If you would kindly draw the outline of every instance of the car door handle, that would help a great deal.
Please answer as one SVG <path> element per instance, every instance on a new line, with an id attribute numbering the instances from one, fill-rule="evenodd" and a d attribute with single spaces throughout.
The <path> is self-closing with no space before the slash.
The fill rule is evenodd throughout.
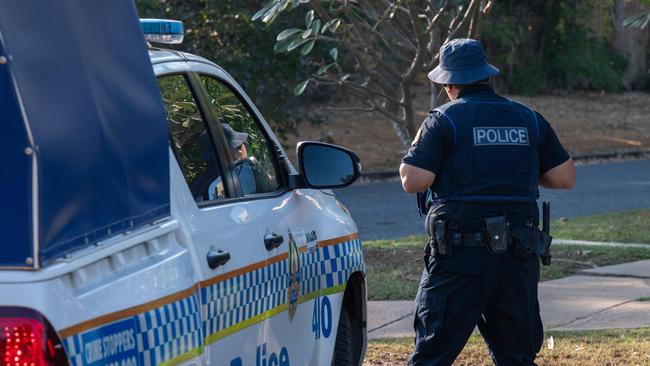
<path id="1" fill-rule="evenodd" d="M 264 241 L 266 249 L 270 251 L 271 250 L 278 247 L 283 243 L 284 239 L 282 235 L 280 235 L 273 233 L 267 233 L 264 237 Z"/>
<path id="2" fill-rule="evenodd" d="M 212 269 L 214 269 L 219 266 L 223 265 L 230 260 L 231 257 L 229 252 L 220 250 L 216 250 L 218 251 L 212 251 L 208 252 L 207 257 L 208 266 Z"/>

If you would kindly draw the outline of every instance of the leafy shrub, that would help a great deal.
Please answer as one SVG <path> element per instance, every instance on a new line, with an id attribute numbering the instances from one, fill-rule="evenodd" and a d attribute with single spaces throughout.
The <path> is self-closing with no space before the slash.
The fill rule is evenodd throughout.
<path id="1" fill-rule="evenodd" d="M 588 25 L 594 6 L 604 6 L 601 0 L 586 0 L 578 2 L 569 0 L 549 1 L 538 0 L 530 1 L 503 0 L 496 3 L 495 8 L 483 25 L 483 40 L 486 45 L 489 59 L 502 70 L 502 75 L 497 81 L 508 93 L 533 94 L 555 88 L 618 91 L 623 88 L 622 78 L 626 68 L 626 60 L 601 40 L 593 35 Z"/>

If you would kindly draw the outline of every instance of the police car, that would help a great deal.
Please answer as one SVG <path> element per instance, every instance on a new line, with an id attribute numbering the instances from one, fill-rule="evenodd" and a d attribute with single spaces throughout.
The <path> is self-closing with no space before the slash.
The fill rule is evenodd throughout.
<path id="1" fill-rule="evenodd" d="M 354 153 L 338 146 L 306 141 L 297 145 L 299 172 L 295 169 L 257 108 L 232 77 L 215 63 L 192 54 L 150 47 L 148 64 L 132 3 L 126 1 L 75 5 L 74 11 L 87 11 L 93 18 L 66 17 L 59 5 L 43 4 L 42 19 L 49 27 L 21 33 L 20 25 L 30 16 L 16 12 L 0 17 L 0 98 L 7 135 L 1 140 L 4 165 L 1 202 L 8 202 L 1 222 L 3 254 L 0 259 L 0 365 L 219 365 L 240 366 L 345 365 L 362 363 L 366 345 L 366 304 L 364 259 L 356 226 L 350 214 L 329 189 L 349 185 L 359 177 L 359 162 Z M 183 33 L 182 22 L 143 19 L 140 24 L 149 43 L 180 43 Z M 99 29 L 124 18 L 120 26 L 110 27 L 115 36 L 72 37 L 64 43 L 47 37 L 48 28 L 71 34 L 85 26 Z M 41 51 L 54 72 L 37 68 L 29 37 L 43 45 Z M 104 47 L 118 49 L 128 60 L 108 57 Z M 63 19 L 49 19 L 47 11 L 63 12 Z M 66 49 L 48 56 L 48 47 Z"/>

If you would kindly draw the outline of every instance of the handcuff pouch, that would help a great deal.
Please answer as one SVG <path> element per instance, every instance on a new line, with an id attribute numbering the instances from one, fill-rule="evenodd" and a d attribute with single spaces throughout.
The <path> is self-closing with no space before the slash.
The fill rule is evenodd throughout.
<path id="1" fill-rule="evenodd" d="M 508 247 L 508 223 L 505 216 L 498 216 L 494 217 L 489 217 L 484 219 L 485 227 L 485 244 L 489 253 L 492 254 L 500 254 L 506 252 Z"/>

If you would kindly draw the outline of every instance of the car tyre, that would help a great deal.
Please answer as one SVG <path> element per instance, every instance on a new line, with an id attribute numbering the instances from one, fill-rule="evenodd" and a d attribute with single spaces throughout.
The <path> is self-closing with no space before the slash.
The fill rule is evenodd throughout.
<path id="1" fill-rule="evenodd" d="M 354 353 L 353 345 L 354 347 L 353 338 L 352 322 L 350 316 L 344 307 L 341 311 L 340 316 L 336 338 L 335 347 L 332 362 L 332 366 L 348 366 L 353 365 Z"/>

